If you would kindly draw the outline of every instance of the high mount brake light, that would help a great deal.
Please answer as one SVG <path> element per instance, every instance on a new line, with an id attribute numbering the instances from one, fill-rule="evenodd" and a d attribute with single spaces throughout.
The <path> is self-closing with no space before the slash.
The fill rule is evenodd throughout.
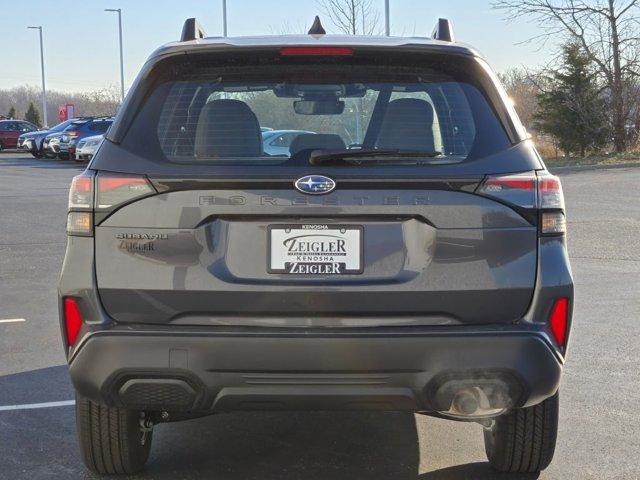
<path id="1" fill-rule="evenodd" d="M 559 178 L 546 172 L 538 173 L 532 171 L 519 174 L 488 176 L 481 185 L 477 188 L 476 193 L 497 199 L 509 204 L 526 209 L 538 209 L 540 213 L 539 230 L 541 234 L 550 235 L 564 234 L 566 230 L 566 220 L 564 210 L 564 201 L 561 183 Z"/>
<path id="2" fill-rule="evenodd" d="M 280 49 L 280 56 L 352 56 L 354 53 L 354 49 L 347 47 L 284 47 Z"/>

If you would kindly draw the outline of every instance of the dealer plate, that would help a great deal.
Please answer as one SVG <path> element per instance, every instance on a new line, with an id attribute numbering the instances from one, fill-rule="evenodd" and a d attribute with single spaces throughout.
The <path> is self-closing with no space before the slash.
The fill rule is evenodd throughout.
<path id="1" fill-rule="evenodd" d="M 358 274 L 363 272 L 363 226 L 351 225 L 319 224 L 292 224 L 290 225 L 270 225 L 268 229 L 269 240 L 268 245 L 268 261 L 267 272 L 276 273 L 316 276 L 350 274 Z"/>

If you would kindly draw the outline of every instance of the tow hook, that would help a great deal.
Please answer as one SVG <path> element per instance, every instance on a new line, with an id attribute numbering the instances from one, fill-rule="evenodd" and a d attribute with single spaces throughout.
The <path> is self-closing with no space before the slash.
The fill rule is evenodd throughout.
<path id="1" fill-rule="evenodd" d="M 153 431 L 154 424 L 150 417 L 144 412 L 141 412 L 141 414 L 139 422 L 139 426 L 141 434 L 140 441 L 141 445 L 144 446 L 150 433 Z"/>

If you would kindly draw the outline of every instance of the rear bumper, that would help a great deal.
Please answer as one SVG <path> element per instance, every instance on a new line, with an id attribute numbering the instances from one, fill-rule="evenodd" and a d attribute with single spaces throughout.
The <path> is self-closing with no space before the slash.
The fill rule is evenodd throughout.
<path id="1" fill-rule="evenodd" d="M 84 396 L 110 405 L 149 410 L 204 412 L 239 410 L 317 410 L 372 409 L 433 412 L 442 410 L 436 404 L 434 390 L 442 380 L 451 377 L 469 379 L 507 378 L 513 385 L 515 406 L 533 405 L 554 394 L 560 383 L 562 362 L 542 332 L 481 331 L 464 328 L 446 331 L 427 329 L 407 331 L 390 329 L 364 332 L 277 332 L 269 333 L 250 331 L 175 331 L 175 326 L 171 332 L 156 331 L 108 330 L 87 335 L 76 349 L 70 363 L 71 378 L 77 390 Z"/>

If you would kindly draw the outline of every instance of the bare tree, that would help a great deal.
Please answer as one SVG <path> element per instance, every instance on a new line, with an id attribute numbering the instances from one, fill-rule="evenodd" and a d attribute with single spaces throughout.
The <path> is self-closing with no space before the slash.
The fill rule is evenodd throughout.
<path id="1" fill-rule="evenodd" d="M 498 75 L 508 94 L 512 101 L 520 119 L 530 133 L 532 131 L 533 123 L 533 118 L 538 110 L 538 101 L 537 96 L 541 90 L 539 83 L 540 72 L 530 72 L 522 68 L 512 68 Z"/>
<path id="2" fill-rule="evenodd" d="M 373 35 L 381 33 L 380 24 L 380 14 L 373 4 L 373 0 L 317 0 L 317 4 L 338 30 L 347 35 Z M 360 143 L 363 138 L 364 112 L 365 109 L 363 99 L 361 98 L 355 102 L 355 143 Z"/>
<path id="3" fill-rule="evenodd" d="M 47 108 L 52 127 L 57 122 L 58 114 L 58 107 L 70 103 L 76 105 L 76 115 L 91 116 L 113 115 L 117 112 L 120 102 L 120 91 L 118 86 L 112 85 L 104 89 L 78 93 L 74 92 L 64 92 L 49 90 L 47 96 Z M 29 86 L 21 86 L 5 90 L 0 88 L 0 112 L 6 112 L 10 106 L 15 106 L 16 118 L 23 118 L 31 102 L 39 106 L 40 92 L 39 87 Z"/>
<path id="4" fill-rule="evenodd" d="M 325 15 L 327 15 L 336 28 L 343 33 L 350 35 L 372 35 L 380 33 L 380 16 L 379 11 L 373 6 L 373 0 L 317 0 L 317 3 Z"/>
<path id="5" fill-rule="evenodd" d="M 495 0 L 493 6 L 506 12 L 509 20 L 525 15 L 535 19 L 546 32 L 532 40 L 539 40 L 544 42 L 559 35 L 565 35 L 578 42 L 588 57 L 593 61 L 610 97 L 613 138 L 615 149 L 620 152 L 625 150 L 629 137 L 629 124 L 635 122 L 640 106 L 640 100 L 629 92 L 637 92 L 637 84 L 640 77 L 640 0 Z"/>

